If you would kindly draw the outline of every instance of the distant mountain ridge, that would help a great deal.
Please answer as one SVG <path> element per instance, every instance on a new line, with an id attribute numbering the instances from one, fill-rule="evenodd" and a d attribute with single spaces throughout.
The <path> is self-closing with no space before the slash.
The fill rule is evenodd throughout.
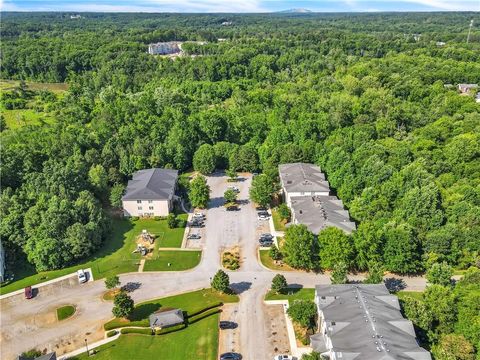
<path id="1" fill-rule="evenodd" d="M 312 11 L 308 9 L 302 8 L 293 8 L 291 9 L 284 10 L 280 11 L 277 12 L 281 13 L 311 13 Z"/>

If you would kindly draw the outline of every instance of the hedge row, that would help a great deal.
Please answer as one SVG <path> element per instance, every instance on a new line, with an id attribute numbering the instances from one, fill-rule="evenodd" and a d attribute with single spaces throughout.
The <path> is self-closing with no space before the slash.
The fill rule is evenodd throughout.
<path id="1" fill-rule="evenodd" d="M 134 333 L 148 335 L 152 335 L 152 330 L 149 328 L 122 328 L 121 330 L 121 334 L 125 334 Z"/>
<path id="2" fill-rule="evenodd" d="M 125 322 L 121 319 L 116 318 L 104 324 L 104 330 L 110 330 L 118 328 L 127 327 L 137 326 L 140 327 L 148 327 L 149 325 L 149 320 L 147 319 L 142 320 Z"/>
<path id="3" fill-rule="evenodd" d="M 213 308 L 215 308 L 223 305 L 223 303 L 221 302 L 217 302 L 207 307 L 203 308 L 200 310 L 196 311 L 192 313 L 188 313 L 188 318 L 190 318 L 194 316 L 198 315 L 204 312 Z"/>
<path id="4" fill-rule="evenodd" d="M 221 312 L 221 309 L 217 308 L 215 308 L 206 311 L 198 315 L 194 316 L 188 318 L 188 323 L 191 324 L 192 324 L 205 318 L 210 316 Z"/>
<path id="5" fill-rule="evenodd" d="M 178 325 L 158 330 L 155 331 L 155 335 L 162 335 L 178 331 L 182 330 L 186 328 L 186 324 L 184 323 Z"/>
<path id="6" fill-rule="evenodd" d="M 118 332 L 117 330 L 112 330 L 108 331 L 106 335 L 107 337 L 108 338 L 116 335 Z"/>

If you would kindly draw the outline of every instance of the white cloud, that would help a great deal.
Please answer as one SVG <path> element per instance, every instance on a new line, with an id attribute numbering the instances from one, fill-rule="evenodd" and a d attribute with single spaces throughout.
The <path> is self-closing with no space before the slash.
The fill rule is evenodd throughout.
<path id="1" fill-rule="evenodd" d="M 0 0 L 0 5 L 3 1 L 2 11 L 66 11 L 89 12 L 263 12 L 268 11 L 260 6 L 260 0 L 159 0 L 121 1 L 103 0 L 99 0 L 96 4 L 89 1 L 72 3 L 68 2 L 40 1 L 34 4 L 31 0 L 29 6 L 18 6 L 16 0 Z"/>
<path id="2" fill-rule="evenodd" d="M 461 11 L 480 11 L 480 0 L 403 0 L 404 2 L 422 5 L 426 6 L 434 10 Z"/>

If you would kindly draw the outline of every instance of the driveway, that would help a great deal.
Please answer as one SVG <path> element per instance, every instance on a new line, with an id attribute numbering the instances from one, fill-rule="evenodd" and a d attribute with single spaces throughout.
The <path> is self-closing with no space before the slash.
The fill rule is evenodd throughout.
<path id="1" fill-rule="evenodd" d="M 226 176 L 219 175 L 207 177 L 211 190 L 211 200 L 207 213 L 203 254 L 200 264 L 192 270 L 179 272 L 153 272 L 133 273 L 120 275 L 122 284 L 133 283 L 139 288 L 130 293 L 136 303 L 152 299 L 209 287 L 210 279 L 221 266 L 220 256 L 222 249 L 238 245 L 241 249 L 242 262 L 240 270 L 229 272 L 231 285 L 239 293 L 240 301 L 237 305 L 235 316 L 238 327 L 235 337 L 235 343 L 245 359 L 252 360 L 270 359 L 272 352 L 271 344 L 265 344 L 272 336 L 272 330 L 263 300 L 275 273 L 266 269 L 259 264 L 257 258 L 257 239 L 258 223 L 254 207 L 248 200 L 248 190 L 251 183 L 251 176 L 241 175 L 243 180 L 234 184 L 239 188 L 240 211 L 226 212 L 223 206 L 223 193 L 231 183 L 227 183 Z M 90 343 L 103 338 L 102 325 L 112 317 L 111 313 L 112 303 L 103 301 L 101 297 L 105 290 L 104 280 L 83 284 L 73 283 L 66 285 L 55 285 L 32 300 L 26 301 L 21 295 L 0 300 L 1 311 L 0 316 L 1 330 L 0 343 L 2 359 L 14 359 L 19 353 L 34 348 L 57 351 L 57 356 L 83 346 L 85 338 Z M 330 284 L 329 276 L 324 274 L 293 272 L 283 272 L 289 284 L 295 284 L 307 287 L 313 287 L 318 284 Z M 52 321 L 51 316 L 56 308 L 65 304 L 77 305 L 77 312 L 74 317 L 63 322 Z M 408 289 L 421 290 L 425 288 L 425 280 L 421 278 L 404 278 Z M 227 337 L 221 348 L 231 348 L 233 339 Z M 351 276 L 351 280 L 361 280 L 363 276 Z"/>

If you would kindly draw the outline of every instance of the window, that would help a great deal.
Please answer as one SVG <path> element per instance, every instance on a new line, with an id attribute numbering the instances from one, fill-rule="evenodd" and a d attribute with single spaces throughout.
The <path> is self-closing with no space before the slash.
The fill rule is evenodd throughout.
<path id="1" fill-rule="evenodd" d="M 138 210 L 142 210 L 142 206 L 140 206 L 139 205 Z"/>
<path id="2" fill-rule="evenodd" d="M 148 200 L 148 203 L 151 204 L 153 203 L 153 200 Z"/>
<path id="3" fill-rule="evenodd" d="M 141 200 L 137 200 L 137 204 L 141 204 L 143 202 Z"/>
<path id="4" fill-rule="evenodd" d="M 154 207 L 153 206 L 149 206 L 149 210 L 154 210 Z"/>

